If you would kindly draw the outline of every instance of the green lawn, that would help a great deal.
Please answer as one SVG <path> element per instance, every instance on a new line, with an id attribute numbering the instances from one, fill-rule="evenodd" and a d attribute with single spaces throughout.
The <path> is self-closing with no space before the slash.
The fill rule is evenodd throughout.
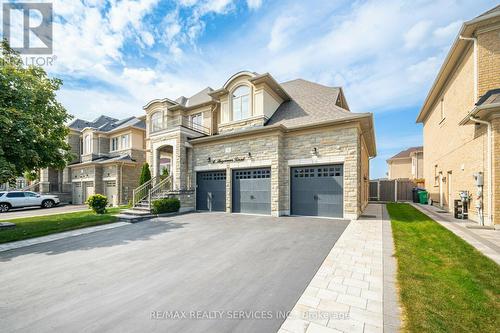
<path id="1" fill-rule="evenodd" d="M 0 230 L 0 243 L 3 243 L 36 237 L 64 231 L 110 223 L 115 222 L 117 218 L 111 215 L 119 212 L 120 208 L 110 208 L 106 214 L 100 215 L 96 214 L 92 211 L 86 211 L 69 213 L 16 219 L 7 221 L 16 224 L 16 228 Z"/>
<path id="2" fill-rule="evenodd" d="M 391 219 L 398 263 L 398 279 L 402 304 L 404 308 L 404 332 L 499 332 L 500 318 L 500 266 L 476 250 L 464 241 L 410 205 L 390 203 L 387 206 Z"/>

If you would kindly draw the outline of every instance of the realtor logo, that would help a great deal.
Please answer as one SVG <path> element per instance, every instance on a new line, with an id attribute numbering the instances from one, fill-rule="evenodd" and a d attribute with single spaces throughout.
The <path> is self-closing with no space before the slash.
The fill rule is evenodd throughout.
<path id="1" fill-rule="evenodd" d="M 12 49 L 22 54 L 52 54 L 53 48 L 52 42 L 53 25 L 52 27 L 53 17 L 53 10 L 52 3 L 4 3 L 2 7 L 3 11 L 3 38 L 8 41 Z"/>

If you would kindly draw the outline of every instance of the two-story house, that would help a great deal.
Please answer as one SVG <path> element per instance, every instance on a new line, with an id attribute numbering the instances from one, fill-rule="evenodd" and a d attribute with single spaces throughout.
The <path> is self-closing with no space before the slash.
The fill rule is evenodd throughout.
<path id="1" fill-rule="evenodd" d="M 423 155 L 424 157 L 423 147 L 412 147 L 402 151 L 395 155 L 390 158 L 386 161 L 388 166 L 388 173 L 387 175 L 389 180 L 398 179 L 404 179 L 419 180 L 423 178 Z"/>
<path id="2" fill-rule="evenodd" d="M 207 88 L 188 98 L 182 96 L 174 100 L 167 98 L 152 100 L 143 107 L 146 113 L 146 158 L 152 169 L 153 176 L 158 176 L 164 168 L 169 170 L 175 190 L 194 191 L 182 199 L 183 211 L 190 209 L 273 215 L 302 215 L 347 218 L 358 218 L 368 201 L 369 158 L 376 155 L 372 113 L 351 113 L 341 88 L 329 87 L 301 79 L 279 83 L 270 75 L 244 71 L 233 75 L 218 89 Z"/>
<path id="3" fill-rule="evenodd" d="M 145 160 L 145 123 L 143 119 L 132 117 L 120 120 L 105 116 L 101 116 L 93 121 L 87 121 L 80 119 L 76 119 L 68 125 L 70 132 L 68 136 L 68 140 L 75 158 L 64 170 L 45 169 L 40 172 L 40 192 L 61 192 L 70 194 L 70 201 L 74 204 L 83 204 L 90 195 L 97 193 L 106 195 L 111 205 L 127 204 L 131 197 L 133 189 L 138 186 L 141 167 Z"/>
<path id="4" fill-rule="evenodd" d="M 500 224 L 500 6 L 498 6 L 463 24 L 438 74 L 418 116 L 417 122 L 423 123 L 424 155 L 424 171 L 425 183 L 433 201 L 445 209 L 453 212 L 454 200 L 460 199 L 459 191 L 468 191 L 472 196 L 469 215 L 472 219 L 479 221 L 483 220 L 485 224 Z"/>

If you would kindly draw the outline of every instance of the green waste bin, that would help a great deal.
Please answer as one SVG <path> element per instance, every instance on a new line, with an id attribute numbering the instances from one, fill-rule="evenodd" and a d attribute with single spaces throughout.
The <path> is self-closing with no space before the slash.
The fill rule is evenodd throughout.
<path id="1" fill-rule="evenodd" d="M 420 191 L 418 192 L 419 202 L 421 204 L 428 204 L 428 192 L 426 191 Z"/>

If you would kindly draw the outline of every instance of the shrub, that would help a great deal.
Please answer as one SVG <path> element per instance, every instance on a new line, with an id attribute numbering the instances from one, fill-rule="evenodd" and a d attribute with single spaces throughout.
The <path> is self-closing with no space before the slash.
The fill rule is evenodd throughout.
<path id="1" fill-rule="evenodd" d="M 95 213 L 100 214 L 105 214 L 106 212 L 106 207 L 108 204 L 108 200 L 106 196 L 100 194 L 96 194 L 89 197 L 86 202 L 88 205 Z"/>
<path id="2" fill-rule="evenodd" d="M 141 183 L 138 185 L 141 185 L 145 183 L 150 180 L 151 180 L 151 174 L 150 170 L 149 165 L 148 163 L 144 163 L 142 167 L 141 172 L 139 183 Z"/>
<path id="3" fill-rule="evenodd" d="M 170 213 L 179 211 L 180 207 L 180 202 L 178 198 L 163 198 L 165 199 L 161 199 L 153 201 L 152 206 L 152 212 L 155 214 Z"/>

